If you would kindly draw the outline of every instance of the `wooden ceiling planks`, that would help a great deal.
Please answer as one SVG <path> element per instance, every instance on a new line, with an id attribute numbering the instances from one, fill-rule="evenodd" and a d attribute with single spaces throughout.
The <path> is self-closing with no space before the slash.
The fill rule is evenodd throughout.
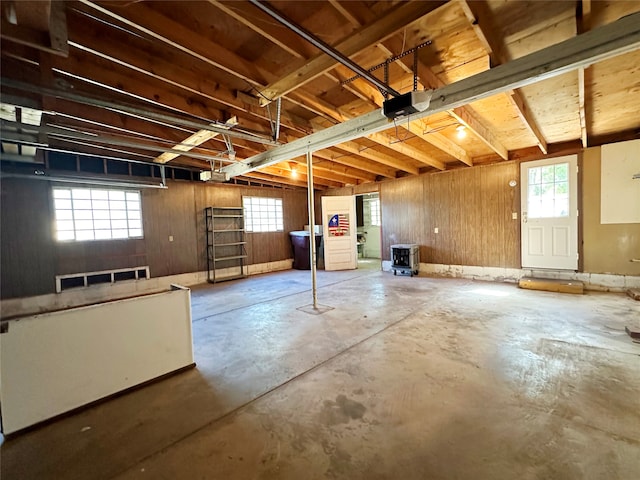
<path id="1" fill-rule="evenodd" d="M 280 140 L 287 141 L 379 108 L 384 97 L 363 78 L 344 85 L 340 82 L 354 75 L 350 69 L 328 58 L 299 36 L 246 1 L 209 0 L 186 2 L 96 2 L 82 0 L 66 3 L 70 57 L 45 58 L 43 65 L 53 65 L 52 86 L 66 85 L 81 93 L 137 104 L 141 108 L 163 107 L 201 122 L 222 121 L 237 115 L 240 126 L 270 135 L 276 106 L 264 107 L 258 92 L 286 80 L 287 87 L 282 102 Z M 392 125 L 388 131 L 318 152 L 319 187 L 355 184 L 437 169 L 447 169 L 509 158 L 538 144 L 555 152 L 555 145 L 595 136 L 601 137 L 640 128 L 637 112 L 640 108 L 640 52 L 635 52 L 591 66 L 584 71 L 584 88 L 580 88 L 576 72 L 522 88 L 512 97 L 504 93 L 415 123 Z M 501 0 L 429 2 L 348 1 L 308 2 L 274 1 L 268 3 L 368 69 L 428 39 L 432 43 L 419 51 L 419 87 L 434 88 L 466 78 L 502 63 L 575 36 L 579 26 L 575 2 L 505 2 Z M 179 144 L 196 130 L 168 126 L 62 100 L 48 101 L 61 114 L 46 121 L 76 127 L 111 135 L 137 135 Z M 2 40 L 3 76 L 24 80 L 41 75 L 28 66 L 39 64 L 42 55 Z M 640 2 L 594 1 L 587 17 L 592 29 L 640 9 Z M 412 54 L 390 64 L 390 85 L 400 92 L 413 89 Z M 284 166 L 260 173 L 266 183 L 282 178 L 294 186 L 302 186 Z M 235 140 L 239 160 L 264 150 L 265 146 L 243 140 Z M 203 144 L 203 150 L 227 148 L 220 138 Z M 178 156 L 171 164 L 201 164 L 205 161 Z M 467 136 L 459 139 L 458 126 L 467 125 Z M 135 157 L 145 152 L 131 150 Z M 24 58 L 20 63 L 8 57 Z M 381 79 L 382 68 L 375 73 Z"/>
<path id="2" fill-rule="evenodd" d="M 625 130 L 640 129 L 640 76 L 640 51 L 637 51 L 593 65 L 586 73 L 586 78 L 589 83 L 588 91 L 590 92 L 587 120 L 589 133 L 596 136 L 605 135 Z"/>

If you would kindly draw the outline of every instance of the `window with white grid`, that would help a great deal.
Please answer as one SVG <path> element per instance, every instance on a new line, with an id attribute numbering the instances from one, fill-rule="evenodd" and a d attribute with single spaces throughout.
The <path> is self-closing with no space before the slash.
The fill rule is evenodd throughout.
<path id="1" fill-rule="evenodd" d="M 374 226 L 381 226 L 380 203 L 379 199 L 369 199 L 370 211 L 370 224 Z"/>
<path id="2" fill-rule="evenodd" d="M 283 225 L 283 216 L 282 199 L 277 198 L 253 197 L 243 196 L 243 204 L 245 220 L 245 230 L 248 232 L 280 232 L 284 230 Z"/>
<path id="3" fill-rule="evenodd" d="M 141 197 L 139 191 L 117 190 L 82 188 L 61 188 L 55 187 L 53 191 L 55 214 L 56 237 L 58 241 L 78 241 L 137 238 L 143 238 L 141 208 Z"/>

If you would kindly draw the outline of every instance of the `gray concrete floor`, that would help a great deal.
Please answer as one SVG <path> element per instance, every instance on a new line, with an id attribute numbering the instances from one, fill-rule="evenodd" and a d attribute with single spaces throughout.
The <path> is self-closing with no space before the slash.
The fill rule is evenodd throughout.
<path id="1" fill-rule="evenodd" d="M 588 293 L 582 296 L 521 290 L 514 285 L 421 277 L 400 277 L 379 271 L 379 262 L 367 262 L 354 272 L 319 272 L 319 301 L 334 308 L 319 316 L 297 310 L 311 302 L 309 272 L 289 271 L 192 289 L 196 368 L 4 441 L 0 452 L 2 480 L 18 479 L 498 479 L 637 479 L 640 471 L 640 348 L 624 332 L 624 324 L 640 320 L 640 304 L 621 294 Z"/>

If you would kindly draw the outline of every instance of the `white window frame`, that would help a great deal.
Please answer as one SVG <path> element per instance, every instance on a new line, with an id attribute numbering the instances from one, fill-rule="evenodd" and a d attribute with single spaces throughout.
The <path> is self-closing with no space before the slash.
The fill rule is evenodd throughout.
<path id="1" fill-rule="evenodd" d="M 370 224 L 373 226 L 381 226 L 381 214 L 380 207 L 381 207 L 379 198 L 373 198 L 368 200 L 370 209 Z"/>
<path id="2" fill-rule="evenodd" d="M 245 231 L 251 233 L 280 232 L 284 232 L 283 205 L 282 198 L 266 197 L 243 196 L 243 202 Z"/>
<path id="3" fill-rule="evenodd" d="M 137 190 L 82 187 L 70 187 L 54 186 L 52 190 L 54 217 L 54 226 L 55 238 L 60 242 L 68 242 L 135 239 L 143 238 L 143 229 L 141 193 Z"/>

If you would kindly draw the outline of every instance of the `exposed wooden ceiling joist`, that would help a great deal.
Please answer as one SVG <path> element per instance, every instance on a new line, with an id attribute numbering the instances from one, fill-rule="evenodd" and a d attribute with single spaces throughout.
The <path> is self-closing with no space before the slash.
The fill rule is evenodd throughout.
<path id="1" fill-rule="evenodd" d="M 370 47 L 410 25 L 440 5 L 430 2 L 413 2 L 403 4 L 374 23 L 359 30 L 333 47 L 345 56 L 350 57 L 364 49 Z M 322 53 L 317 55 L 312 59 L 301 62 L 288 73 L 261 90 L 260 94 L 262 103 L 268 103 L 312 80 L 335 66 L 337 61 Z"/>
<path id="2" fill-rule="evenodd" d="M 640 47 L 640 12 L 625 17 L 607 25 L 518 59 L 436 90 L 433 95 L 430 106 L 423 112 L 413 115 L 416 119 L 458 107 L 462 105 L 556 76 L 599 61 L 636 50 Z M 224 169 L 228 176 L 233 176 L 297 156 L 307 150 L 313 151 L 366 135 L 379 132 L 389 128 L 388 120 L 378 110 L 305 137 L 302 141 L 295 141 L 251 158 L 240 164 L 234 164 Z"/>
<path id="3" fill-rule="evenodd" d="M 318 178 L 342 186 L 468 165 L 543 156 L 540 145 L 553 155 L 561 145 L 596 145 L 605 140 L 635 138 L 640 127 L 640 97 L 632 94 L 640 88 L 640 50 L 604 61 L 584 65 L 584 69 L 537 83 L 516 86 L 490 98 L 471 101 L 422 118 L 416 116 L 382 127 L 383 117 L 374 115 L 384 101 L 381 92 L 364 78 L 352 79 L 352 70 L 325 57 L 326 71 L 297 70 L 313 78 L 290 79 L 291 90 L 283 96 L 278 115 L 275 103 L 266 108 L 258 96 L 260 91 L 325 54 L 248 2 L 220 0 L 144 2 L 55 2 L 2 2 L 2 7 L 15 4 L 20 13 L 2 17 L 11 25 L 3 29 L 1 99 L 13 105 L 29 105 L 43 111 L 43 125 L 116 139 L 120 145 L 97 144 L 82 138 L 65 138 L 40 132 L 33 139 L 52 148 L 151 161 L 159 153 L 135 147 L 145 142 L 162 149 L 184 144 L 186 138 L 235 116 L 239 123 L 233 130 L 248 135 L 231 140 L 240 165 L 234 167 L 227 158 L 217 165 L 243 169 L 260 156 L 278 154 L 284 146 L 265 153 L 279 123 L 279 143 L 305 146 L 295 161 L 302 161 L 308 147 L 321 135 L 326 141 L 334 130 L 354 126 L 360 135 L 341 134 L 337 145 L 318 150 L 314 156 Z M 388 78 L 380 67 L 372 72 L 399 93 L 413 88 L 414 55 L 396 56 L 417 46 L 417 87 L 445 91 L 448 100 L 459 93 L 454 86 L 462 80 L 500 65 L 640 11 L 640 3 L 607 0 L 517 2 L 452 0 L 445 2 L 335 0 L 324 2 L 274 2 L 263 0 L 285 16 L 333 48 L 351 47 L 350 60 L 366 69 L 388 62 Z M 216 128 L 198 133 L 198 141 L 208 139 L 192 153 L 206 155 L 230 149 Z M 412 9 L 434 9 L 409 19 L 392 34 L 381 28 L 389 16 Z M 281 178 L 304 188 L 300 179 L 291 179 L 290 163 L 282 163 L 259 183 L 274 184 Z M 66 23 L 69 58 L 51 51 L 53 31 Z M 170 164 L 209 169 L 208 160 L 180 155 Z M 11 32 L 30 41 L 27 45 L 4 39 Z M 56 6 L 61 22 L 45 11 Z M 435 97 L 431 107 L 443 106 L 442 99 Z M 461 124 L 471 132 L 464 138 Z"/>

